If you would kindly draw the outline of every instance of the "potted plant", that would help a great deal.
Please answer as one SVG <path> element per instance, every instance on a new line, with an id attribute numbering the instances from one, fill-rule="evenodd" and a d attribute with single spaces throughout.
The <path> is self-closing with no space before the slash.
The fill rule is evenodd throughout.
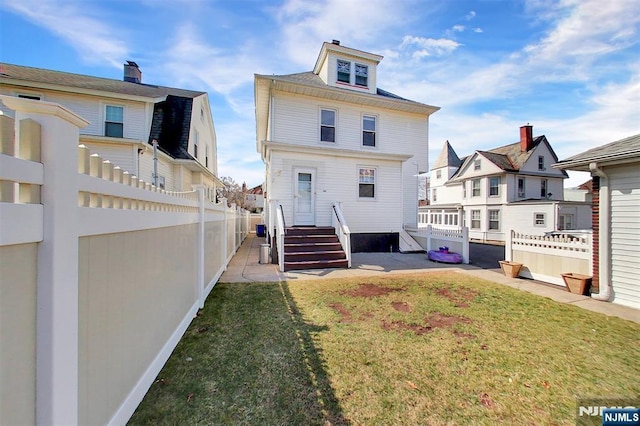
<path id="1" fill-rule="evenodd" d="M 509 277 L 514 278 L 518 277 L 520 269 L 524 265 L 521 263 L 510 261 L 503 260 L 498 262 L 499 263 L 504 274 Z"/>
<path id="2" fill-rule="evenodd" d="M 582 274 L 574 273 L 562 273 L 561 275 L 565 283 L 567 290 L 568 291 L 575 294 L 588 295 L 592 280 L 592 276 Z"/>

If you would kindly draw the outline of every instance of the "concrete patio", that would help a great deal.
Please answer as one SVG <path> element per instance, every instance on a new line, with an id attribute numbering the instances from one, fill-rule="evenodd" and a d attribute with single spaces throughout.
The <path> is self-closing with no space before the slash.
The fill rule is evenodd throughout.
<path id="1" fill-rule="evenodd" d="M 561 302 L 571 304 L 596 312 L 640 323 L 640 311 L 611 303 L 598 301 L 586 296 L 569 293 L 562 287 L 533 280 L 506 277 L 498 266 L 493 269 L 483 269 L 469 265 L 451 265 L 429 261 L 424 253 L 352 253 L 352 267 L 348 269 L 323 269 L 281 272 L 276 264 L 259 264 L 260 247 L 266 240 L 251 233 L 247 237 L 232 259 L 219 281 L 227 283 L 289 281 L 300 280 L 376 276 L 392 274 L 404 274 L 451 270 L 512 287 Z"/>

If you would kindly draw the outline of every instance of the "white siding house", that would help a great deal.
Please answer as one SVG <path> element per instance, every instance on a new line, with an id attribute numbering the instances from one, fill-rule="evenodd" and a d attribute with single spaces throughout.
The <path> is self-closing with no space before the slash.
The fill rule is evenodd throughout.
<path id="1" fill-rule="evenodd" d="M 598 291 L 594 298 L 640 309 L 640 283 L 638 279 L 640 272 L 640 133 L 581 153 L 562 161 L 555 165 L 562 169 L 591 172 L 593 179 L 593 204 L 594 208 L 592 217 L 593 229 L 593 285 Z"/>
<path id="2" fill-rule="evenodd" d="M 431 224 L 447 227 L 468 227 L 470 238 L 483 241 L 504 241 L 510 229 L 534 235 L 558 230 L 590 228 L 591 206 L 584 202 L 563 201 L 563 181 L 567 176 L 566 172 L 550 167 L 557 161 L 557 157 L 545 136 L 533 136 L 532 126 L 527 125 L 520 128 L 520 141 L 486 151 L 479 150 L 461 160 L 447 141 L 432 168 L 430 178 L 430 205 L 421 207 L 421 225 Z"/>
<path id="3" fill-rule="evenodd" d="M 265 214 L 269 225 L 268 234 L 273 232 L 274 209 L 282 207 L 286 226 L 331 226 L 332 202 L 341 203 L 343 212 L 352 234 L 352 251 L 382 251 L 397 250 L 399 234 L 405 224 L 417 225 L 418 174 L 428 169 L 428 144 L 429 116 L 440 108 L 408 100 L 378 89 L 376 68 L 383 57 L 342 46 L 335 41 L 323 44 L 313 72 L 286 75 L 255 75 L 255 91 L 257 134 L 257 149 L 266 165 L 265 194 Z"/>
<path id="4" fill-rule="evenodd" d="M 12 64 L 0 63 L 0 94 L 41 100 L 60 104 L 89 121 L 89 125 L 80 130 L 80 142 L 106 160 L 146 182 L 154 183 L 154 159 L 152 143 L 154 139 L 158 141 L 158 186 L 174 191 L 190 191 L 192 182 L 201 183 L 212 190 L 221 185 L 217 177 L 216 136 L 207 94 L 202 92 L 142 84 L 142 74 L 137 64 L 127 60 L 122 81 L 21 66 Z M 0 111 L 11 114 L 10 110 L 0 104 Z M 184 179 L 185 174 L 194 175 Z"/>

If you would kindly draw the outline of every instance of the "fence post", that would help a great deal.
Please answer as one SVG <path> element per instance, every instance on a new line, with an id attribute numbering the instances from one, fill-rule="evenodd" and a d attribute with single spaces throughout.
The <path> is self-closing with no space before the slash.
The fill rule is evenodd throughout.
<path id="1" fill-rule="evenodd" d="M 199 207 L 199 218 L 197 236 L 197 260 L 196 265 L 197 269 L 196 280 L 196 296 L 200 310 L 204 307 L 204 287 L 206 286 L 205 279 L 205 195 L 204 191 L 205 189 L 204 185 L 194 185 L 193 188 L 197 191 Z"/>
<path id="2" fill-rule="evenodd" d="M 2 97 L 3 104 L 16 111 L 16 122 L 30 118 L 41 125 L 41 161 L 44 165 L 44 177 L 41 196 L 43 207 L 43 240 L 38 246 L 37 277 L 36 362 L 36 424 L 78 424 L 78 358 L 78 236 L 77 232 L 78 198 L 77 182 L 79 129 L 89 124 L 86 120 L 57 104 L 16 98 Z"/>
<path id="3" fill-rule="evenodd" d="M 463 251 L 462 255 L 464 264 L 469 264 L 469 242 L 468 231 L 468 227 L 462 227 L 462 231 Z"/>
<path id="4" fill-rule="evenodd" d="M 514 233 L 513 229 L 511 229 L 506 233 L 505 250 L 505 260 L 508 261 L 512 261 L 512 249 L 513 233 Z"/>
<path id="5" fill-rule="evenodd" d="M 223 210 L 223 219 L 224 217 L 223 226 L 223 237 L 224 241 L 222 253 L 222 265 L 224 265 L 224 270 L 227 271 L 228 243 L 228 221 L 227 202 L 226 198 L 221 198 L 221 202 Z"/>
<path id="6" fill-rule="evenodd" d="M 427 227 L 426 246 L 427 253 L 431 248 L 432 229 L 432 225 L 428 223 Z"/>

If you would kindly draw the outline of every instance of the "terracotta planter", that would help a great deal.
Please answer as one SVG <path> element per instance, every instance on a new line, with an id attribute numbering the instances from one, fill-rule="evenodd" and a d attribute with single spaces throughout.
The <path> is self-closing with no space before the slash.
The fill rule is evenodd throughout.
<path id="1" fill-rule="evenodd" d="M 524 265 L 521 263 L 509 261 L 506 261 L 502 260 L 504 261 L 499 261 L 499 263 L 504 274 L 509 277 L 514 278 L 518 277 L 520 269 Z"/>
<path id="2" fill-rule="evenodd" d="M 567 290 L 568 291 L 575 294 L 585 295 L 589 295 L 589 290 L 591 286 L 592 276 L 574 273 L 563 273 L 561 275 L 565 283 Z"/>

